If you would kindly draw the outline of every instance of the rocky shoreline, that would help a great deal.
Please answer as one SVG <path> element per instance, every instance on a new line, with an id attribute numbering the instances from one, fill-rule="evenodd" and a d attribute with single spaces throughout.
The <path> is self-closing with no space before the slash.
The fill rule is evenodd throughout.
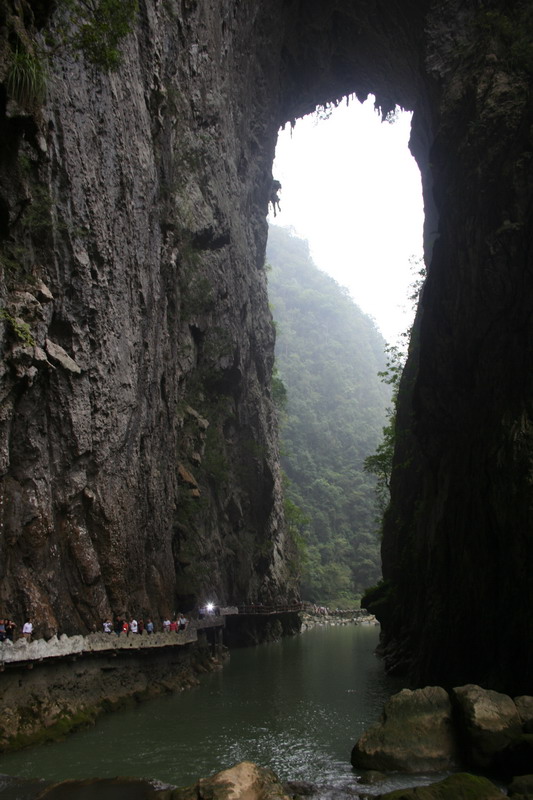
<path id="1" fill-rule="evenodd" d="M 489 778 L 506 785 L 509 796 L 522 800 L 533 797 L 533 696 L 520 696 L 516 698 L 472 684 L 447 690 L 441 687 L 427 687 L 415 690 L 404 689 L 391 697 L 384 707 L 381 720 L 361 736 L 352 750 L 351 764 L 376 781 L 389 771 L 413 774 L 455 772 L 451 777 L 425 788 L 423 792 L 417 788 L 382 795 L 389 800 L 416 798 L 444 798 L 471 797 L 488 798 L 501 796 L 500 789 Z"/>
<path id="2" fill-rule="evenodd" d="M 331 610 L 327 608 L 323 608 L 323 610 L 307 610 L 301 616 L 302 620 L 301 625 L 301 632 L 317 626 L 333 625 L 380 625 L 374 614 L 370 614 L 366 609 Z"/>

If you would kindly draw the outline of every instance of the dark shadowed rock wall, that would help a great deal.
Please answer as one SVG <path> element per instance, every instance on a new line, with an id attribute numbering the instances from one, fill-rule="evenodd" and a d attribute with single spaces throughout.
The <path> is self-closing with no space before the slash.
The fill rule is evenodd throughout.
<path id="1" fill-rule="evenodd" d="M 522 694 L 533 690 L 533 653 L 532 408 L 532 216 L 533 118 L 531 100 L 533 16 L 527 6 L 516 3 L 510 11 L 491 3 L 492 9 L 465 4 L 446 20 L 439 12 L 433 18 L 440 35 L 428 42 L 428 65 L 439 86 L 435 133 L 430 145 L 428 171 L 438 217 L 427 221 L 428 276 L 401 395 L 399 438 L 391 503 L 383 545 L 384 588 L 381 605 L 386 619 L 384 641 L 389 666 L 408 671 L 421 685 L 427 681 L 456 685 L 470 680 Z"/>
<path id="2" fill-rule="evenodd" d="M 531 325 L 531 15 L 525 3 L 346 0 L 141 0 L 138 25 L 126 43 L 122 68 L 109 76 L 59 50 L 52 59 L 46 103 L 32 113 L 6 101 L 6 75 L 24 3 L 2 2 L 7 32 L 0 60 L 2 92 L 0 187 L 0 233 L 3 238 L 2 308 L 29 325 L 36 346 L 25 347 L 8 317 L 4 319 L 0 440 L 3 510 L 1 593 L 12 613 L 28 611 L 51 627 L 79 628 L 110 611 L 141 609 L 155 613 L 214 594 L 223 602 L 286 597 L 293 593 L 292 558 L 282 519 L 275 416 L 270 399 L 273 335 L 266 299 L 263 263 L 272 160 L 278 126 L 345 94 L 374 92 L 384 112 L 398 103 L 414 110 L 412 147 L 422 171 L 425 194 L 428 279 L 401 396 L 396 474 L 383 547 L 385 584 L 378 599 L 387 663 L 423 681 L 511 681 L 527 690 L 532 663 L 530 399 Z M 35 25 L 51 24 L 43 1 Z M 26 9 L 25 30 L 34 24 Z"/>

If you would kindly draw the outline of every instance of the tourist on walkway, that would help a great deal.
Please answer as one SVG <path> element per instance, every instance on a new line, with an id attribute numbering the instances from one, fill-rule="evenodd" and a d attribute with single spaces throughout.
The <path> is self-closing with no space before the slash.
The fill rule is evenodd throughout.
<path id="1" fill-rule="evenodd" d="M 111 620 L 107 619 L 108 620 L 103 621 L 102 625 L 104 634 L 105 633 L 110 634 L 112 633 L 112 624 Z"/>
<path id="2" fill-rule="evenodd" d="M 33 630 L 33 625 L 30 619 L 27 619 L 24 624 L 22 630 L 22 636 L 28 641 L 30 641 Z"/>
<path id="3" fill-rule="evenodd" d="M 167 634 L 170 630 L 171 623 L 169 619 L 168 618 L 164 620 L 162 624 L 163 626 L 163 632 L 167 632 Z"/>
<path id="4" fill-rule="evenodd" d="M 17 627 L 13 620 L 9 619 L 5 619 L 6 636 L 9 641 L 13 642 L 14 638 L 14 633 Z"/>
<path id="5" fill-rule="evenodd" d="M 138 623 L 136 619 L 132 618 L 130 621 L 129 628 L 131 633 L 133 634 L 137 634 L 138 632 Z"/>
<path id="6" fill-rule="evenodd" d="M 0 618 L 0 642 L 4 642 L 6 640 L 7 636 L 6 631 L 5 620 L 2 618 Z"/>
<path id="7" fill-rule="evenodd" d="M 154 624 L 152 620 L 151 619 L 147 619 L 146 623 L 145 628 L 148 634 L 150 635 L 154 633 Z"/>

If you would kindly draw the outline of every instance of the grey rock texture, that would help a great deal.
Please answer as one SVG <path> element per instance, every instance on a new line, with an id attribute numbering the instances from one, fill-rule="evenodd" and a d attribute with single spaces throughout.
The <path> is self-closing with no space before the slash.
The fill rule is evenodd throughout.
<path id="1" fill-rule="evenodd" d="M 5 252 L 16 256 L 13 239 L 25 247 L 15 282 L 5 272 L 2 305 L 29 325 L 36 345 L 23 346 L 6 321 L 3 348 L 1 458 L 3 509 L 1 594 L 7 614 L 31 614 L 39 633 L 84 631 L 110 613 L 165 615 L 198 602 L 286 601 L 297 594 L 288 565 L 294 550 L 284 530 L 275 411 L 270 396 L 274 333 L 267 301 L 263 259 L 266 236 L 265 216 L 276 127 L 266 130 L 267 105 L 260 92 L 263 64 L 248 59 L 249 39 L 270 25 L 257 3 L 142 3 L 135 32 L 126 42 L 120 71 L 106 74 L 61 50 L 52 58 L 47 102 L 38 115 L 21 114 L 24 124 L 38 126 L 44 137 L 43 152 L 16 132 L 11 136 L 16 162 L 4 166 L 3 191 L 11 222 Z M 22 214 L 19 232 L 13 221 L 21 196 L 28 195 L 41 216 L 37 232 Z"/>
<path id="2" fill-rule="evenodd" d="M 426 213 L 425 240 L 428 275 L 401 390 L 392 502 L 383 537 L 384 582 L 379 609 L 387 665 L 420 683 L 456 685 L 472 681 L 530 695 L 533 675 L 531 505 L 532 298 L 531 279 L 531 13 L 527 4 L 460 2 L 357 0 L 182 0 L 141 0 L 135 32 L 125 41 L 122 68 L 108 75 L 58 49 L 52 59 L 46 104 L 22 109 L 3 90 L 1 111 L 0 218 L 3 270 L 0 305 L 5 310 L 0 373 L 0 470 L 3 505 L 0 593 L 8 614 L 31 613 L 45 629 L 83 630 L 104 614 L 134 609 L 154 615 L 209 595 L 225 601 L 284 599 L 293 594 L 292 551 L 283 526 L 275 415 L 270 396 L 273 338 L 263 265 L 272 158 L 279 126 L 325 103 L 373 91 L 384 112 L 397 104 L 415 110 L 411 146 L 422 171 Z M 16 37 L 28 47 L 49 20 L 53 3 L 40 2 L 35 19 L 27 2 L 1 4 L 0 80 L 5 90 Z"/>
<path id="3" fill-rule="evenodd" d="M 413 691 L 405 689 L 391 697 L 384 707 L 381 720 L 361 736 L 352 750 L 351 761 L 355 768 L 383 771 L 395 770 L 407 773 L 440 772 L 452 769 L 457 765 L 457 745 L 452 723 L 452 706 L 447 692 L 442 687 L 427 687 Z"/>
<path id="4" fill-rule="evenodd" d="M 461 731 L 462 740 L 465 744 L 467 751 L 464 755 L 468 763 L 476 767 L 487 769 L 492 765 L 496 753 L 504 749 L 516 739 L 522 730 L 522 723 L 516 706 L 512 699 L 506 695 L 474 685 L 466 685 L 452 690 L 452 696 L 458 709 L 458 726 Z"/>
<path id="5" fill-rule="evenodd" d="M 517 706 L 509 696 L 471 684 L 454 688 L 449 694 L 443 687 L 427 687 L 413 691 L 405 689 L 394 695 L 385 703 L 380 720 L 363 734 L 353 747 L 351 761 L 354 768 L 370 771 L 399 771 L 404 773 L 448 771 L 460 767 L 506 778 L 529 773 L 533 756 L 533 736 L 527 732 L 526 723 L 520 718 Z M 522 706 L 528 706 L 532 697 L 519 698 Z"/>

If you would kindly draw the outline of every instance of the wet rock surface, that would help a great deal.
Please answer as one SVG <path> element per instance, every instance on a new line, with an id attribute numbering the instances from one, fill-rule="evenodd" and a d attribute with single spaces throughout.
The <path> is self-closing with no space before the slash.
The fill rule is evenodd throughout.
<path id="1" fill-rule="evenodd" d="M 510 697 L 499 693 L 482 689 L 474 684 L 452 689 L 452 696 L 455 702 L 459 716 L 459 726 L 462 731 L 463 740 L 467 748 L 466 758 L 471 765 L 486 769 L 493 764 L 495 754 L 507 748 L 518 736 L 522 730 L 522 724 L 516 705 Z"/>
<path id="2" fill-rule="evenodd" d="M 381 720 L 361 736 L 352 751 L 352 763 L 355 768 L 370 772 L 395 770 L 405 773 L 424 773 L 453 771 L 459 767 L 488 775 L 512 784 L 511 779 L 521 777 L 517 784 L 522 792 L 527 790 L 533 754 L 533 736 L 525 732 L 519 717 L 517 706 L 510 697 L 473 685 L 452 689 L 450 695 L 441 687 L 428 687 L 414 691 L 404 690 L 395 695 L 385 704 Z M 450 779 L 425 787 L 394 791 L 384 796 L 393 798 L 410 797 L 453 797 L 456 790 L 458 797 L 468 797 L 471 789 L 473 796 L 488 797 L 501 790 L 488 781 L 467 775 L 453 775 Z M 520 707 L 529 707 L 529 698 L 518 698 Z M 365 783 L 365 772 L 361 777 Z"/>
<path id="3" fill-rule="evenodd" d="M 439 687 L 427 687 L 416 691 L 405 689 L 395 695 L 385 704 L 381 721 L 363 735 L 352 750 L 351 761 L 355 768 L 383 771 L 397 770 L 403 772 L 439 772 L 451 769 L 457 764 L 456 743 L 452 727 L 452 709 L 450 699 L 446 691 Z"/>
<path id="4" fill-rule="evenodd" d="M 443 780 L 426 786 L 394 791 L 380 796 L 385 800 L 501 800 L 502 794 L 498 787 L 486 778 L 466 773 L 459 773 Z"/>

